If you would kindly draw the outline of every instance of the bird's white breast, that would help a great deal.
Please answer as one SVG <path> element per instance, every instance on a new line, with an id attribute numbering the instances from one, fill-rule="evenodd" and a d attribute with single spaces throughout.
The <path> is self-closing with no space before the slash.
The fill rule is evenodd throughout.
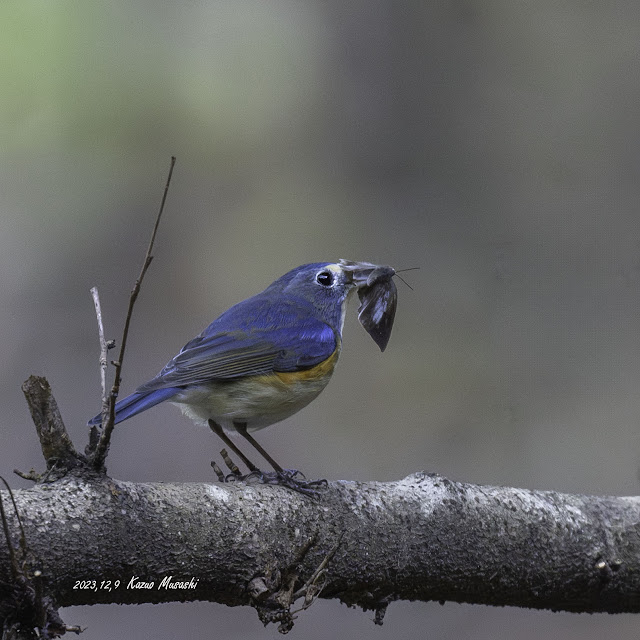
<path id="1" fill-rule="evenodd" d="M 327 361 L 306 371 L 286 373 L 279 373 L 241 378 L 225 381 L 214 381 L 182 390 L 179 394 L 173 397 L 171 401 L 179 406 L 183 413 L 196 422 L 205 425 L 210 418 L 230 432 L 234 432 L 233 422 L 245 422 L 249 431 L 261 429 L 289 417 L 307 405 L 318 396 L 327 385 L 338 357 L 338 350 Z"/>

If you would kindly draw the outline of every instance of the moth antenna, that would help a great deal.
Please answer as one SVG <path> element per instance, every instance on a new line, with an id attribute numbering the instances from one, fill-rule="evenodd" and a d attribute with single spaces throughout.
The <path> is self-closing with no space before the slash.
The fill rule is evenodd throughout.
<path id="1" fill-rule="evenodd" d="M 412 286 L 408 284 L 408 282 L 398 274 L 397 270 L 395 275 L 411 290 L 414 290 Z"/>
<path id="2" fill-rule="evenodd" d="M 393 275 L 397 275 L 400 280 L 411 290 L 415 290 L 413 288 L 405 279 L 398 275 L 401 272 L 420 269 L 420 267 L 412 267 L 410 268 L 401 269 L 399 270 L 395 270 L 395 274 Z"/>

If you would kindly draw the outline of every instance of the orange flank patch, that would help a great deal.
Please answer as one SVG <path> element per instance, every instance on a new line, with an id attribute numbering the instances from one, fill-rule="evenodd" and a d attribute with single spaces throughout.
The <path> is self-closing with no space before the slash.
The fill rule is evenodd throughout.
<path id="1" fill-rule="evenodd" d="M 284 384 L 294 384 L 300 382 L 317 381 L 331 375 L 337 361 L 340 349 L 336 349 L 330 357 L 318 364 L 308 369 L 292 372 L 280 372 L 274 371 L 274 373 Z"/>

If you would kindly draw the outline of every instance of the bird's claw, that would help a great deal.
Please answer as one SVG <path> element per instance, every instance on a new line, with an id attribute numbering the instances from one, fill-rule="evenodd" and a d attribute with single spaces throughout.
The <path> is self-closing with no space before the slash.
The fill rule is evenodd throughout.
<path id="1" fill-rule="evenodd" d="M 245 475 L 241 475 L 234 473 L 227 474 L 224 478 L 224 482 L 248 481 L 246 482 L 256 481 L 263 484 L 276 485 L 283 486 L 303 494 L 309 497 L 317 497 L 320 488 L 326 487 L 328 484 L 326 479 L 312 480 L 307 480 L 301 471 L 293 469 L 284 469 L 280 471 L 267 472 L 259 470 L 254 470 Z"/>

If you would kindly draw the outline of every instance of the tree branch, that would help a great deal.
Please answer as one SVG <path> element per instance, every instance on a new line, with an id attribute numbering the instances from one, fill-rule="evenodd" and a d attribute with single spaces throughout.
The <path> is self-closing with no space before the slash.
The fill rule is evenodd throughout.
<path id="1" fill-rule="evenodd" d="M 331 482 L 316 501 L 279 487 L 256 484 L 133 484 L 75 470 L 57 482 L 14 492 L 30 549 L 48 592 L 59 606 L 115 602 L 126 603 L 207 600 L 232 605 L 261 605 L 251 594 L 258 576 L 270 590 L 279 590 L 283 573 L 310 538 L 316 538 L 297 568 L 298 582 L 290 587 L 303 586 L 321 566 L 325 583 L 320 598 L 337 598 L 346 603 L 381 612 L 393 600 L 439 600 L 583 612 L 640 612 L 640 497 L 597 497 L 465 484 L 421 472 L 392 483 Z M 8 552 L 3 546 L 0 550 L 0 601 L 6 599 L 11 570 Z M 166 577 L 187 583 L 178 589 L 158 588 Z M 6 514 L 14 537 L 18 534 L 16 515 Z M 132 588 L 142 582 L 154 584 L 150 589 Z M 324 566 L 323 561 L 331 549 L 336 555 Z"/>

